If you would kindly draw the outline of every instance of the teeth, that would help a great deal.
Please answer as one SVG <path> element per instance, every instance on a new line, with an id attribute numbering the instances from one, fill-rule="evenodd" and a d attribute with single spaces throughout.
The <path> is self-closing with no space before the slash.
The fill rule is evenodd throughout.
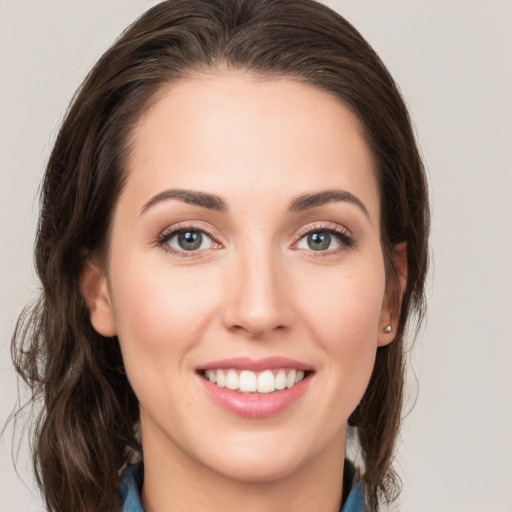
<path id="1" fill-rule="evenodd" d="M 225 376 L 222 370 L 217 370 L 216 375 L 216 382 L 217 386 L 221 387 L 225 387 Z"/>
<path id="2" fill-rule="evenodd" d="M 273 374 L 271 370 L 266 370 L 258 375 L 258 393 L 270 393 L 275 391 L 275 379 Z"/>
<path id="3" fill-rule="evenodd" d="M 239 382 L 239 390 L 242 392 L 253 392 L 257 391 L 257 378 L 254 372 L 245 370 L 240 373 Z"/>
<path id="4" fill-rule="evenodd" d="M 211 370 L 207 370 L 205 373 L 206 378 L 209 380 L 211 381 L 209 382 L 216 383 L 217 381 L 217 376 L 216 372 Z"/>
<path id="5" fill-rule="evenodd" d="M 279 390 L 285 389 L 286 387 L 286 374 L 284 370 L 280 370 L 277 374 L 275 378 L 275 388 Z"/>
<path id="6" fill-rule="evenodd" d="M 305 371 L 292 369 L 266 370 L 258 373 L 247 370 L 239 371 L 234 369 L 218 370 L 206 370 L 204 375 L 209 381 L 218 386 L 244 393 L 252 393 L 257 392 L 263 394 L 273 393 L 276 390 L 282 390 L 286 388 L 290 388 L 302 381 L 305 376 Z"/>
<path id="7" fill-rule="evenodd" d="M 295 383 L 296 377 L 296 372 L 295 370 L 291 370 L 287 377 L 286 382 L 286 384 L 287 388 L 291 388 Z"/>
<path id="8" fill-rule="evenodd" d="M 237 372 L 234 370 L 228 370 L 226 377 L 226 381 L 225 382 L 226 388 L 233 390 L 238 389 L 239 385 L 239 381 Z"/>

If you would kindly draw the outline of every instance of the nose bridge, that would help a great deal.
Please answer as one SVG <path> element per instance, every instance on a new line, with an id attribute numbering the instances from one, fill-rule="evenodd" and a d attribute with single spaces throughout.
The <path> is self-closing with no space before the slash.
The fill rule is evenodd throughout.
<path id="1" fill-rule="evenodd" d="M 291 309 L 288 295 L 286 291 L 286 278 L 279 255 L 275 251 L 269 241 L 260 236 L 257 240 L 255 236 L 245 244 L 234 251 L 227 270 L 224 320 L 226 325 L 229 329 L 243 332 L 253 337 L 261 337 L 276 329 L 282 329 L 289 326 L 291 319 Z"/>

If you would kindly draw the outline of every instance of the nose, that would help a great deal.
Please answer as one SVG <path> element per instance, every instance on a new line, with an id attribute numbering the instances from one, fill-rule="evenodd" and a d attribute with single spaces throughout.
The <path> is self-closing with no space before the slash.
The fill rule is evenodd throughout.
<path id="1" fill-rule="evenodd" d="M 225 300 L 223 314 L 223 322 L 227 329 L 254 339 L 262 339 L 276 332 L 289 329 L 293 321 L 292 292 L 289 280 L 278 257 L 273 256 L 270 250 L 265 252 L 261 251 L 244 252 L 233 257 L 226 271 L 225 286 Z"/>

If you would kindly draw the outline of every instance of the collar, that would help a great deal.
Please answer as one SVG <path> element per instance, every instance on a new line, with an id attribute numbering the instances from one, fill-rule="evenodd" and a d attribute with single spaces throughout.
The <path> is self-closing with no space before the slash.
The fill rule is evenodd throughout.
<path id="1" fill-rule="evenodd" d="M 143 467 L 142 462 L 138 464 L 129 466 L 123 471 L 119 493 L 123 508 L 121 512 L 145 512 L 140 501 L 140 490 L 142 486 L 143 478 Z M 340 512 L 364 512 L 364 503 L 361 483 L 356 473 L 351 481 L 351 487 L 345 502 Z"/>

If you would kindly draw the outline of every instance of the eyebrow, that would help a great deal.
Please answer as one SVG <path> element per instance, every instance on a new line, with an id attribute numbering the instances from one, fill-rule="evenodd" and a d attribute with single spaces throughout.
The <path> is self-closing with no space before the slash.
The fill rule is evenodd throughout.
<path id="1" fill-rule="evenodd" d="M 289 205 L 288 211 L 293 212 L 301 211 L 320 206 L 333 201 L 342 201 L 351 203 L 355 205 L 370 219 L 368 211 L 360 199 L 348 191 L 335 189 L 323 191 L 316 193 L 308 194 L 304 194 L 292 200 Z"/>
<path id="2" fill-rule="evenodd" d="M 190 190 L 182 189 L 168 189 L 156 195 L 146 202 L 141 209 L 141 214 L 154 207 L 157 203 L 172 199 L 177 199 L 187 203 L 213 210 L 227 213 L 228 209 L 227 203 L 219 196 L 213 194 Z M 316 207 L 335 201 L 349 202 L 355 205 L 370 219 L 367 209 L 359 198 L 347 191 L 335 189 L 331 189 L 315 193 L 302 194 L 291 201 L 288 206 L 288 212 L 297 212 L 302 211 Z"/>
<path id="3" fill-rule="evenodd" d="M 196 191 L 181 189 L 168 189 L 152 197 L 149 201 L 145 203 L 141 210 L 141 214 L 150 209 L 158 203 L 164 201 L 171 199 L 177 199 L 187 203 L 217 211 L 226 212 L 228 209 L 226 202 L 218 196 L 211 194 Z"/>

